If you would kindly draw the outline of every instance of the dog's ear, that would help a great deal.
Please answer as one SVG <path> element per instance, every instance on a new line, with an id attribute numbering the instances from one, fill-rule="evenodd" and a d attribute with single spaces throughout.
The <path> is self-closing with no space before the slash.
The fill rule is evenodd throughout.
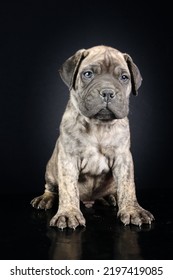
<path id="1" fill-rule="evenodd" d="M 79 67 L 81 62 L 87 54 L 86 50 L 84 49 L 80 49 L 72 56 L 65 61 L 62 66 L 59 70 L 60 75 L 65 84 L 69 87 L 69 90 L 71 90 L 74 85 L 75 80 L 77 73 Z"/>
<path id="2" fill-rule="evenodd" d="M 138 94 L 138 90 L 141 85 L 142 81 L 142 77 L 138 68 L 135 64 L 130 56 L 131 55 L 129 55 L 125 53 L 124 56 L 125 59 L 127 63 L 130 73 L 131 77 L 132 88 L 132 92 L 136 97 Z"/>

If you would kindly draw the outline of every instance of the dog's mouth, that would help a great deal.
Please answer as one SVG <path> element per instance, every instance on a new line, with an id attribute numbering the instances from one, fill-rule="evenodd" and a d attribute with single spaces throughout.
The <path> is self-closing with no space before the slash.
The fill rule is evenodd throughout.
<path id="1" fill-rule="evenodd" d="M 94 117 L 94 118 L 99 119 L 104 121 L 105 119 L 105 121 L 108 120 L 112 120 L 116 118 L 115 114 L 107 108 L 103 108 L 105 109 L 101 109 Z"/>

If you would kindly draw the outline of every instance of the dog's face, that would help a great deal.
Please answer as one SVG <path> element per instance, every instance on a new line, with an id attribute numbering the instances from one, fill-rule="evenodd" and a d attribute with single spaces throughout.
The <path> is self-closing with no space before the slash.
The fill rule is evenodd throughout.
<path id="1" fill-rule="evenodd" d="M 87 50 L 79 50 L 75 55 L 71 57 L 64 63 L 60 72 L 62 78 L 71 91 L 71 99 L 76 108 L 85 116 L 89 118 L 95 118 L 104 121 L 123 118 L 127 116 L 129 111 L 129 97 L 131 90 L 136 96 L 137 90 L 141 84 L 142 79 L 139 71 L 137 67 L 133 62 L 130 56 L 122 53 L 115 49 L 103 46 L 98 46 Z"/>

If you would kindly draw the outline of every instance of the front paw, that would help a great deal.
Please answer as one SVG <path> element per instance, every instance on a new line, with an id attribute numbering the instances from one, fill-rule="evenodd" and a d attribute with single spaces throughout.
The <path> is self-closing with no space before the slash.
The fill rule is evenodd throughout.
<path id="1" fill-rule="evenodd" d="M 140 206 L 139 205 L 137 206 L 132 206 L 124 207 L 124 208 L 119 210 L 117 216 L 118 214 L 118 216 L 124 225 L 133 224 L 139 226 L 140 226 L 143 224 L 152 224 L 150 223 L 154 220 L 154 216 L 148 211 L 144 209 Z"/>
<path id="2" fill-rule="evenodd" d="M 75 209 L 71 210 L 71 208 L 69 211 L 65 210 L 66 211 L 58 210 L 58 211 L 56 215 L 54 216 L 53 217 L 50 222 L 50 226 L 58 227 L 59 228 L 63 230 L 64 228 L 68 227 L 74 229 L 78 226 L 85 226 L 85 219 L 83 215 L 79 209 Z"/>

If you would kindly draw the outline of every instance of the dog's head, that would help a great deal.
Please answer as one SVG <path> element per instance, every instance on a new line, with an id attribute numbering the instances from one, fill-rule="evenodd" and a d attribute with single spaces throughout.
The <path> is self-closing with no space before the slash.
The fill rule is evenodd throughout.
<path id="1" fill-rule="evenodd" d="M 142 80 L 139 70 L 129 55 L 121 52 L 113 48 L 104 46 L 97 46 L 86 50 L 84 49 L 79 50 L 71 57 L 65 61 L 60 70 L 61 77 L 68 87 L 71 93 L 71 99 L 76 108 L 85 116 L 91 118 L 96 118 L 104 121 L 123 118 L 127 116 L 129 111 L 129 97 L 131 90 L 134 95 L 137 95 L 137 91 L 141 84 Z"/>

